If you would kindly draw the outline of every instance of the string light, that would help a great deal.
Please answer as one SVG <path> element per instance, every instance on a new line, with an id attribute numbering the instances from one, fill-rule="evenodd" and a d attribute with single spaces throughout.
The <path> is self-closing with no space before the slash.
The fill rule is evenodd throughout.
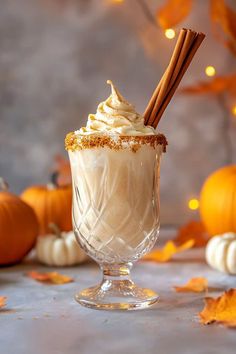
<path id="1" fill-rule="evenodd" d="M 236 117 L 236 105 L 234 105 L 231 110 L 233 115 L 235 115 Z"/>
<path id="2" fill-rule="evenodd" d="M 212 77 L 216 74 L 216 70 L 214 66 L 207 66 L 205 69 L 205 74 L 210 77 Z"/>
<path id="3" fill-rule="evenodd" d="M 188 205 L 189 209 L 193 210 L 197 210 L 199 207 L 199 203 L 198 199 L 193 198 L 195 199 L 190 199 L 188 203 Z"/>
<path id="4" fill-rule="evenodd" d="M 168 28 L 170 29 L 166 29 L 165 32 L 165 34 L 166 38 L 171 39 L 173 39 L 174 38 L 176 34 L 174 29 Z"/>

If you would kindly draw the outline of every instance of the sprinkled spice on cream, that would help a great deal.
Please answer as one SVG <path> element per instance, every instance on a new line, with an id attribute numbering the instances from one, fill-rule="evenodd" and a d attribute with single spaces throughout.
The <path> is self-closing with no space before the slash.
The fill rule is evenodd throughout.
<path id="1" fill-rule="evenodd" d="M 150 126 L 145 126 L 143 117 L 137 113 L 134 106 L 125 100 L 125 99 L 111 81 L 109 80 L 106 82 L 111 85 L 111 94 L 105 101 L 100 103 L 98 106 L 96 114 L 89 114 L 87 123 L 85 128 L 83 127 L 74 133 L 83 135 L 94 134 L 109 133 L 128 136 L 149 135 L 156 135 L 155 129 Z"/>

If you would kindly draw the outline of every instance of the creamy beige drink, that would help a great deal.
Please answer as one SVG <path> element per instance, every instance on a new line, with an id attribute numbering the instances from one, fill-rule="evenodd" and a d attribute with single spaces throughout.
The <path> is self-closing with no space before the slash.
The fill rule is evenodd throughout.
<path id="1" fill-rule="evenodd" d="M 158 299 L 158 294 L 151 289 L 138 286 L 130 279 L 130 270 L 135 262 L 152 248 L 157 238 L 159 230 L 159 175 L 161 154 L 165 150 L 167 143 L 165 136 L 154 132 L 166 107 L 171 99 L 200 44 L 204 38 L 204 34 L 184 29 L 180 33 L 170 62 L 161 80 L 155 89 L 145 110 L 143 117 L 135 111 L 135 107 L 125 100 L 110 81 L 112 92 L 106 101 L 99 104 L 96 114 L 89 114 L 87 125 L 79 130 L 68 134 L 66 138 L 66 148 L 69 153 L 72 173 L 73 189 L 73 220 L 74 230 L 78 241 L 84 249 L 100 266 L 103 273 L 103 279 L 98 285 L 84 289 L 75 296 L 76 300 L 84 306 L 98 309 L 123 310 L 142 309 L 154 304 Z"/>
<path id="2" fill-rule="evenodd" d="M 96 114 L 89 114 L 87 125 L 79 130 L 67 135 L 66 142 L 66 147 L 69 152 L 74 192 L 73 197 L 73 216 L 74 228 L 80 242 L 92 257 L 101 262 L 127 262 L 135 260 L 153 246 L 159 226 L 159 203 L 158 199 L 159 177 L 159 161 L 161 154 L 167 143 L 165 137 L 161 134 L 157 134 L 153 128 L 145 125 L 142 116 L 137 113 L 132 105 L 125 100 L 114 86 L 111 81 L 108 81 L 113 91 L 107 100 L 99 104 Z"/>

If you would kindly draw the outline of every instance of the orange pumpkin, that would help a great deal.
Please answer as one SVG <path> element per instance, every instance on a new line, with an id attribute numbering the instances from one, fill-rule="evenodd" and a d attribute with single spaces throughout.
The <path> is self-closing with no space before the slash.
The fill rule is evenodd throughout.
<path id="1" fill-rule="evenodd" d="M 0 265 L 8 265 L 16 263 L 22 260 L 27 253 L 31 250 L 35 243 L 38 233 L 38 223 L 37 218 L 32 208 L 24 202 L 18 197 L 8 192 L 5 184 L 1 178 L 0 180 L 0 186 L 3 191 L 0 191 Z"/>
<path id="2" fill-rule="evenodd" d="M 40 235 L 45 235 L 50 233 L 50 229 L 48 225 L 52 223 L 56 224 L 63 231 L 72 231 L 72 190 L 71 185 L 63 186 L 58 186 L 56 182 L 57 178 L 57 174 L 54 174 L 52 182 L 45 186 L 33 186 L 28 188 L 23 192 L 21 196 L 23 200 L 29 204 L 34 210 L 38 218 L 40 229 Z"/>
<path id="3" fill-rule="evenodd" d="M 204 184 L 201 192 L 200 201 L 200 212 L 201 216 L 206 228 L 210 235 L 222 234 L 226 232 L 236 232 L 236 165 L 231 165 L 222 168 L 216 171 L 208 177 Z"/>

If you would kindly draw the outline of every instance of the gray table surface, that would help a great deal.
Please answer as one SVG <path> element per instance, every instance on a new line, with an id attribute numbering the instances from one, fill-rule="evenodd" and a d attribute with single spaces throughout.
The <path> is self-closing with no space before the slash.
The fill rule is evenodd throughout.
<path id="1" fill-rule="evenodd" d="M 98 267 L 93 263 L 87 263 L 81 266 L 66 268 L 49 268 L 30 261 L 16 266 L 0 269 L 0 295 L 8 296 L 7 307 L 0 312 L 0 354 L 45 354 L 64 353 L 68 354 L 117 353 L 199 354 L 223 353 L 227 354 L 236 353 L 236 331 L 215 324 L 207 326 L 200 324 L 197 315 L 203 307 L 204 294 L 175 293 L 173 286 L 182 284 L 192 277 L 201 276 L 207 277 L 210 287 L 209 296 L 217 296 L 225 289 L 236 286 L 236 277 L 225 275 L 212 270 L 205 264 L 203 250 L 196 249 L 187 251 L 178 256 L 171 262 L 162 264 L 138 262 L 133 269 L 133 279 L 140 285 L 151 288 L 160 294 L 160 302 L 146 310 L 123 312 L 100 311 L 84 308 L 74 301 L 74 293 L 86 287 L 97 284 L 101 276 Z M 56 270 L 74 277 L 75 282 L 63 285 L 45 285 L 28 278 L 23 274 L 32 269 L 43 271 Z M 162 231 L 161 236 L 162 240 L 171 235 L 171 233 Z"/>

